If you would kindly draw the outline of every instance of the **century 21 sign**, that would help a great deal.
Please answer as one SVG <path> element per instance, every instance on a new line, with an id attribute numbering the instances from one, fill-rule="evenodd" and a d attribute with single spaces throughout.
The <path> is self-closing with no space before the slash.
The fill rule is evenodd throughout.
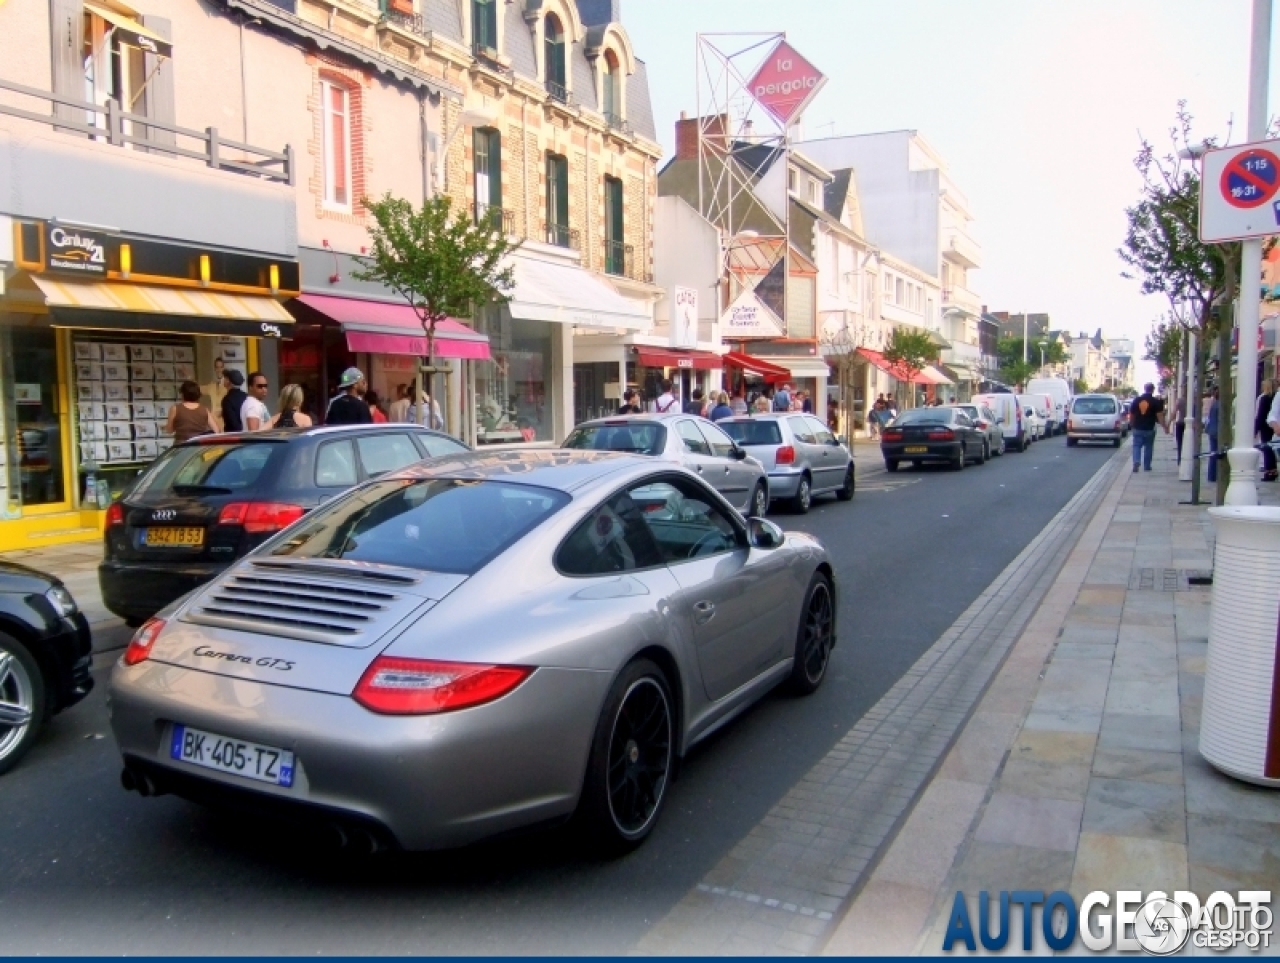
<path id="1" fill-rule="evenodd" d="M 46 270 L 75 274 L 81 276 L 106 276 L 108 267 L 107 260 L 107 245 L 112 236 L 105 233 L 54 224 L 45 224 L 45 237 Z"/>

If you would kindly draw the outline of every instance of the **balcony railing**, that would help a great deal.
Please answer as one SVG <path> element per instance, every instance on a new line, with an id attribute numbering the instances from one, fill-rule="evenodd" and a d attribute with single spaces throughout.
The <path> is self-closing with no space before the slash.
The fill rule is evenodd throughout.
<path id="1" fill-rule="evenodd" d="M 624 134 L 632 134 L 632 128 L 628 121 L 618 114 L 605 110 L 604 115 L 606 122 L 610 128 Z"/>
<path id="2" fill-rule="evenodd" d="M 545 87 L 551 99 L 567 106 L 572 103 L 572 97 L 565 85 L 556 81 L 548 79 L 545 83 Z"/>
<path id="3" fill-rule="evenodd" d="M 0 89 L 35 99 L 47 105 L 47 113 L 0 103 L 0 113 L 79 134 L 116 146 L 133 146 L 153 153 L 173 155 L 197 160 L 212 168 L 294 185 L 295 172 L 292 148 L 286 145 L 282 151 L 274 151 L 223 138 L 214 126 L 201 131 L 166 123 L 125 111 L 114 98 L 102 105 L 67 97 L 0 79 Z M 248 156 L 242 158 L 225 157 L 226 150 Z M 61 116 L 53 113 L 59 106 L 72 109 Z"/>
<path id="4" fill-rule="evenodd" d="M 382 19 L 401 29 L 422 37 L 430 37 L 430 31 L 425 25 L 424 19 L 420 13 L 406 13 L 389 6 L 384 12 Z"/>
<path id="5" fill-rule="evenodd" d="M 647 283 L 652 283 L 652 277 L 650 273 L 639 270 L 635 262 L 633 246 L 625 243 L 606 239 L 604 243 L 605 253 L 605 273 Z"/>
<path id="6" fill-rule="evenodd" d="M 514 78 L 514 70 L 502 63 L 500 55 L 496 49 L 483 44 L 475 43 L 472 48 L 473 57 L 484 67 L 489 70 L 509 78 Z"/>
<path id="7" fill-rule="evenodd" d="M 544 222 L 543 226 L 545 243 L 577 251 L 581 251 L 580 240 L 580 232 L 564 224 Z"/>
<path id="8" fill-rule="evenodd" d="M 483 204 L 473 204 L 473 211 L 474 222 L 478 225 L 488 224 L 491 228 L 510 236 L 515 234 L 515 220 L 514 211 L 503 209 L 495 206 Z"/>

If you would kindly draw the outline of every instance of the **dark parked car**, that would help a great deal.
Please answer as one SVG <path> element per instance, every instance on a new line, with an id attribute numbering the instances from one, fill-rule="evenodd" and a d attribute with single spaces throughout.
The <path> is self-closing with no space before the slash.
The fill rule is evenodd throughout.
<path id="1" fill-rule="evenodd" d="M 950 407 L 933 407 L 904 411 L 882 431 L 881 448 L 887 471 L 897 471 L 900 461 L 907 460 L 917 467 L 926 462 L 944 462 L 961 471 L 970 460 L 982 465 L 986 460 L 986 433 L 977 427 L 963 411 Z"/>
<path id="2" fill-rule="evenodd" d="M 68 591 L 57 578 L 17 564 L 0 562 L 0 774 L 11 769 L 32 744 L 50 716 L 77 703 L 91 691 L 91 639 L 88 623 Z"/>
<path id="3" fill-rule="evenodd" d="M 316 506 L 363 481 L 429 457 L 467 452 L 466 445 L 447 435 L 409 424 L 381 424 L 282 430 L 203 436 L 174 447 L 155 461 L 107 512 L 104 557 L 98 573 L 105 607 L 136 626 L 173 601 L 202 584 Z"/>

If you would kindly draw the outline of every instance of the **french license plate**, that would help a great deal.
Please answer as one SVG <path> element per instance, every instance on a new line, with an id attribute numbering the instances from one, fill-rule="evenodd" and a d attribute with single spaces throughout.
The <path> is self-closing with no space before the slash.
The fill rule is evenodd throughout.
<path id="1" fill-rule="evenodd" d="M 294 754 L 290 751 L 226 737 L 176 723 L 173 728 L 170 750 L 172 759 L 288 788 L 293 785 L 295 768 Z"/>
<path id="2" fill-rule="evenodd" d="M 909 454 L 922 454 L 928 452 L 928 446 L 906 446 L 904 449 L 904 453 Z"/>
<path id="3" fill-rule="evenodd" d="M 151 547 L 161 546 L 166 547 L 198 547 L 203 546 L 205 531 L 202 527 L 152 527 L 144 530 L 144 543 Z"/>

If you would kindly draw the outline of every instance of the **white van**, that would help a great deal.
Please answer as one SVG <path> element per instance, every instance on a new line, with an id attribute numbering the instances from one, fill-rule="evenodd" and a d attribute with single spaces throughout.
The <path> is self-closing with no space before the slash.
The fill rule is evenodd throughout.
<path id="1" fill-rule="evenodd" d="M 1025 451 L 1032 439 L 1020 405 L 1014 395 L 1009 393 L 977 394 L 971 399 L 972 403 L 985 405 L 993 411 L 999 420 L 1006 443 L 1006 451 Z"/>
<path id="2" fill-rule="evenodd" d="M 1066 418 L 1072 395 L 1071 387 L 1066 380 L 1061 378 L 1053 377 L 1030 379 L 1026 387 L 1027 393 L 1035 395 L 1048 394 L 1053 402 L 1052 433 L 1061 433 L 1065 430 Z"/>
<path id="3" fill-rule="evenodd" d="M 1027 394 L 1017 394 L 1015 397 L 1023 412 L 1024 420 L 1028 427 L 1031 441 L 1037 441 L 1046 436 L 1047 429 L 1046 414 L 1050 403 L 1047 396 L 1035 396 Z"/>

